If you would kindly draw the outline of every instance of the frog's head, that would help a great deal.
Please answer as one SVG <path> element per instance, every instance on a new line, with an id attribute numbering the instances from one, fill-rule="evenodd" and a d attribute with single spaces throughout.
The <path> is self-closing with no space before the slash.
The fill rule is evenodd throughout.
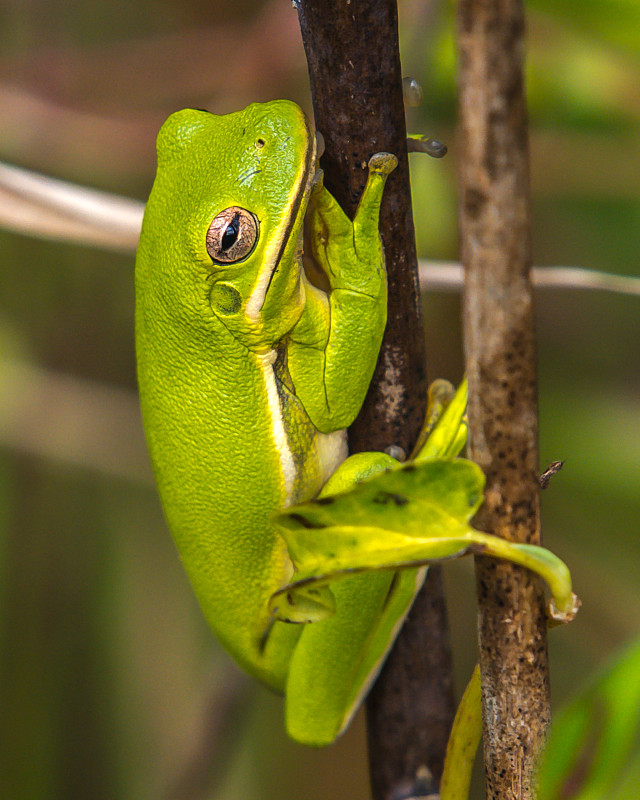
<path id="1" fill-rule="evenodd" d="M 301 230 L 315 167 L 315 139 L 300 108 L 290 101 L 276 101 L 264 104 L 254 104 L 239 112 L 221 116 L 189 109 L 171 115 L 158 136 L 158 174 L 150 202 L 163 204 L 157 215 L 164 219 L 165 246 L 170 255 L 159 268 L 173 274 L 164 276 L 165 292 L 171 292 L 183 313 L 200 315 L 206 324 L 216 317 L 241 343 L 258 352 L 269 350 L 294 326 L 303 310 L 304 296 L 301 280 Z"/>

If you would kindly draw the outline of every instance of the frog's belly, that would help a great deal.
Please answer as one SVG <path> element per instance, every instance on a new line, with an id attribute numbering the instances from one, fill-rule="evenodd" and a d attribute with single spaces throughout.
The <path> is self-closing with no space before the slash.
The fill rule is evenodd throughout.
<path id="1" fill-rule="evenodd" d="M 153 461 L 167 519 L 191 581 L 208 620 L 226 649 L 253 675 L 276 689 L 282 688 L 291 654 L 302 627 L 272 621 L 267 606 L 270 595 L 289 581 L 293 571 L 285 545 L 269 522 L 274 513 L 286 506 L 313 498 L 331 473 L 347 455 L 345 431 L 322 434 L 315 429 L 296 396 L 277 379 L 272 364 L 246 362 L 234 372 L 235 361 L 214 365 L 225 372 L 224 383 L 208 363 L 188 372 L 178 372 L 169 361 L 154 365 L 154 381 L 142 384 L 143 403 Z M 262 408 L 262 413 L 247 413 Z"/>
<path id="2" fill-rule="evenodd" d="M 346 430 L 339 430 L 329 434 L 317 433 L 317 441 L 318 453 L 322 475 L 322 486 L 328 479 L 335 471 L 346 459 L 348 455 L 347 434 Z"/>

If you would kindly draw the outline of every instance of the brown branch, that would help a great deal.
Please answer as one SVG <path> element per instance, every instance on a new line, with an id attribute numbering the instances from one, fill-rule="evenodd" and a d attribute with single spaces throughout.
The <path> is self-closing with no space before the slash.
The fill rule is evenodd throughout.
<path id="1" fill-rule="evenodd" d="M 376 151 L 390 151 L 398 156 L 399 166 L 389 179 L 382 208 L 380 228 L 385 247 L 389 277 L 388 324 L 375 376 L 364 408 L 350 431 L 350 450 L 383 450 L 393 444 L 409 453 L 422 421 L 426 400 L 425 350 L 418 288 L 397 32 L 396 0 L 298 0 L 299 17 L 309 68 L 316 124 L 325 137 L 326 150 L 321 162 L 325 173 L 325 185 L 352 217 L 365 182 L 367 160 Z M 399 795 L 402 786 L 411 789 L 419 769 L 425 765 L 439 777 L 453 710 L 448 632 L 439 572 L 435 569 L 372 693 L 367 705 L 371 772 L 374 798 L 380 800 Z"/>
<path id="2" fill-rule="evenodd" d="M 464 315 L 466 359 L 470 393 L 469 412 L 469 454 L 485 471 L 487 482 L 485 505 L 476 521 L 477 526 L 514 541 L 540 544 L 537 433 L 537 391 L 531 265 L 527 114 L 523 86 L 524 13 L 521 0 L 459 0 L 461 153 L 460 158 L 462 256 L 466 271 Z M 487 797 L 493 800 L 527 800 L 532 798 L 532 766 L 543 742 L 549 719 L 549 684 L 542 588 L 537 578 L 516 566 L 476 559 L 484 722 L 484 742 Z"/>

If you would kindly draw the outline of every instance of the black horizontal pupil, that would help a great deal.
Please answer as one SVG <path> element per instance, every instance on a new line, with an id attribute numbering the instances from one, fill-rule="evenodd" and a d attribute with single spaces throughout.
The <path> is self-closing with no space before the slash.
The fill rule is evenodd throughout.
<path id="1" fill-rule="evenodd" d="M 234 217 L 227 226 L 222 236 L 221 243 L 221 251 L 225 252 L 231 248 L 236 242 L 238 238 L 240 227 L 240 216 L 237 212 Z"/>

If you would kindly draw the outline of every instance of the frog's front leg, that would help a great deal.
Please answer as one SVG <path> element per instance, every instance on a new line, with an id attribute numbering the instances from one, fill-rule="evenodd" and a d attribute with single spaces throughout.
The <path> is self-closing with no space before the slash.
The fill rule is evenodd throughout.
<path id="1" fill-rule="evenodd" d="M 386 322 L 387 285 L 384 255 L 378 229 L 379 211 L 386 179 L 398 161 L 392 154 L 380 153 L 370 158 L 368 180 L 352 223 L 323 185 L 321 176 L 314 188 L 307 217 L 311 232 L 312 254 L 328 278 L 331 287 L 328 296 L 305 281 L 306 302 L 304 312 L 290 336 L 287 350 L 289 371 L 295 387 L 295 392 L 318 431 L 327 432 L 346 427 L 353 421 L 361 406 L 374 370 Z"/>

